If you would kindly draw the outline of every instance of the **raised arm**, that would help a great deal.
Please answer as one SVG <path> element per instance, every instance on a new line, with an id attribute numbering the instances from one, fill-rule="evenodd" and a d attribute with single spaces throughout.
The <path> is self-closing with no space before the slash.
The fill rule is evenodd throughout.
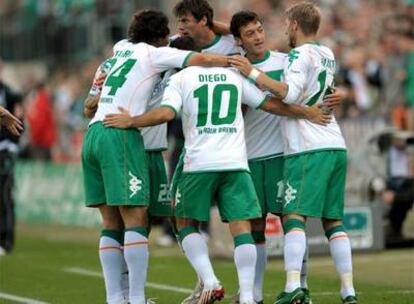
<path id="1" fill-rule="evenodd" d="M 110 114 L 106 115 L 103 122 L 105 127 L 112 127 L 124 129 L 132 128 L 136 128 L 147 127 L 157 125 L 173 120 L 176 116 L 176 112 L 170 107 L 160 107 L 149 111 L 141 115 L 135 116 L 132 117 L 126 109 L 119 107 L 121 113 L 115 114 Z"/>
<path id="2" fill-rule="evenodd" d="M 213 31 L 217 34 L 227 35 L 231 34 L 230 28 L 229 24 L 223 22 L 215 21 L 214 19 L 213 24 Z"/>
<path id="3" fill-rule="evenodd" d="M 255 68 L 253 66 L 247 58 L 239 55 L 230 56 L 229 61 L 230 65 L 238 69 L 242 74 L 256 83 L 260 88 L 265 89 L 269 91 L 276 97 L 283 100 L 286 96 L 288 92 L 288 84 L 273 79 L 268 76 L 264 73 L 261 72 Z"/>
<path id="4" fill-rule="evenodd" d="M 210 54 L 206 54 L 194 52 L 190 56 L 186 62 L 186 66 L 194 66 L 215 67 L 228 67 L 229 65 L 228 59 L 231 57 L 227 56 Z"/>

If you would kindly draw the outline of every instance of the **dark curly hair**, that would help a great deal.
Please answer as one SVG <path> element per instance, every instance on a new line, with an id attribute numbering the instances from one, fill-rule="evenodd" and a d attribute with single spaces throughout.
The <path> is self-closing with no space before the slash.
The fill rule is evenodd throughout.
<path id="1" fill-rule="evenodd" d="M 179 17 L 188 14 L 192 14 L 193 16 L 198 22 L 205 16 L 207 20 L 207 26 L 212 29 L 213 23 L 214 13 L 212 8 L 209 3 L 205 0 L 183 0 L 178 2 L 174 8 L 174 13 L 176 17 Z"/>
<path id="2" fill-rule="evenodd" d="M 130 42 L 135 43 L 144 42 L 152 45 L 156 43 L 161 39 L 165 38 L 169 35 L 170 31 L 168 25 L 168 20 L 167 16 L 163 13 L 159 11 L 153 10 L 143 10 L 135 13 L 132 18 L 129 24 L 127 35 Z"/>
<path id="3" fill-rule="evenodd" d="M 247 10 L 246 10 L 235 13 L 232 17 L 230 25 L 230 30 L 234 37 L 236 37 L 240 38 L 240 29 L 245 26 L 252 22 L 259 22 L 263 24 L 262 20 L 260 18 L 255 12 Z"/>

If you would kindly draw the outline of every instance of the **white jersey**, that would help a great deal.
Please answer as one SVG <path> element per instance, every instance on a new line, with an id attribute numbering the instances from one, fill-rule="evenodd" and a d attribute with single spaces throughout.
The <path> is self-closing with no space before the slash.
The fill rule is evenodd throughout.
<path id="1" fill-rule="evenodd" d="M 182 119 L 185 142 L 184 172 L 243 170 L 248 170 L 244 131 L 244 123 L 241 108 L 242 102 L 256 109 L 266 99 L 266 95 L 237 72 L 231 69 L 217 68 L 189 67 L 172 76 L 165 91 L 161 107 L 170 107 L 177 112 L 182 111 Z"/>
<path id="2" fill-rule="evenodd" d="M 147 151 L 160 151 L 167 150 L 168 146 L 167 137 L 167 123 L 166 123 L 150 127 L 142 128 L 141 133 L 143 137 L 145 149 Z M 174 69 L 170 69 L 164 74 L 162 78 L 160 77 L 158 82 L 156 84 L 151 99 L 148 103 L 146 111 L 159 107 L 161 103 L 164 90 L 170 78 L 178 70 Z"/>
<path id="3" fill-rule="evenodd" d="M 282 156 L 284 151 L 283 139 L 281 129 L 281 123 L 282 117 L 271 114 L 264 111 L 248 108 L 244 115 L 246 141 L 248 160 L 262 160 L 279 156 Z M 251 62 L 255 67 L 265 73 L 270 77 L 276 80 L 280 80 L 282 75 L 285 61 L 287 57 L 285 53 L 266 51 L 264 58 L 260 60 Z M 270 91 L 265 93 L 270 95 Z"/>
<path id="4" fill-rule="evenodd" d="M 226 55 L 243 54 L 243 50 L 238 46 L 237 45 L 233 35 L 222 35 L 216 34 L 216 36 L 212 42 L 208 45 L 203 47 L 201 51 L 203 53 L 215 54 Z"/>
<path id="5" fill-rule="evenodd" d="M 328 86 L 333 84 L 335 69 L 335 59 L 332 51 L 328 48 L 315 43 L 308 43 L 294 49 L 288 54 L 288 58 L 285 63 L 284 74 L 284 82 L 289 85 L 288 93 L 284 100 L 287 103 L 308 106 L 323 102 L 323 98 Z M 325 126 L 315 124 L 305 119 L 283 118 L 282 130 L 285 141 L 285 155 L 294 154 L 310 151 L 324 149 L 346 149 L 345 142 L 335 118 L 333 117 L 329 125 Z"/>
<path id="6" fill-rule="evenodd" d="M 148 102 L 153 92 L 154 86 L 161 72 L 165 71 L 172 68 L 180 68 L 185 66 L 186 61 L 192 52 L 180 50 L 168 47 L 161 47 L 157 48 L 145 43 L 140 43 L 134 44 L 126 40 L 122 40 L 114 45 L 114 56 L 110 59 L 112 66 L 103 86 L 96 114 L 92 120 L 91 124 L 97 121 L 102 121 L 107 113 L 119 113 L 118 107 L 122 107 L 128 110 L 132 116 L 140 115 L 146 111 Z"/>

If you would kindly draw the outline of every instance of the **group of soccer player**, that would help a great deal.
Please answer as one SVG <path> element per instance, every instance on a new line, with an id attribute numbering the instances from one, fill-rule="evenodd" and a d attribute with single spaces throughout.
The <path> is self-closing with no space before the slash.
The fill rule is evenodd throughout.
<path id="1" fill-rule="evenodd" d="M 128 27 L 128 38 L 113 45 L 113 55 L 98 68 L 89 96 L 85 102 L 85 115 L 91 119 L 82 150 L 82 162 L 87 206 L 98 208 L 102 216 L 103 226 L 99 246 L 99 255 L 104 275 L 107 304 L 124 303 L 139 304 L 152 303 L 144 294 L 148 263 L 148 236 L 152 220 L 161 217 L 171 218 L 183 251 L 198 276 L 199 281 L 193 293 L 181 303 L 213 303 L 224 298 L 224 289 L 216 275 L 209 257 L 207 244 L 199 229 L 200 222 L 209 221 L 211 203 L 217 204 L 222 221 L 227 223 L 234 240 L 234 260 L 238 273 L 239 290 L 232 303 L 244 304 L 263 303 L 263 282 L 267 259 L 265 234 L 266 214 L 272 213 L 282 217 L 285 236 L 284 257 L 287 277 L 285 289 L 275 300 L 275 304 L 312 303 L 306 280 L 308 255 L 305 226 L 307 216 L 321 218 L 329 242 L 331 253 L 341 280 L 341 299 L 344 304 L 357 304 L 352 278 L 352 263 L 350 242 L 342 224 L 346 170 L 346 146 L 331 110 L 341 101 L 341 95 L 331 89 L 335 71 L 335 61 L 332 50 L 315 42 L 320 22 L 320 13 L 313 3 L 303 2 L 290 7 L 286 12 L 286 32 L 292 51 L 288 54 L 267 50 L 263 23 L 258 15 L 251 11 L 242 11 L 233 15 L 230 26 L 213 21 L 213 11 L 206 0 L 182 0 L 173 8 L 178 21 L 178 34 L 169 38 L 168 18 L 162 12 L 147 10 L 135 13 Z M 169 190 L 162 154 L 167 147 L 166 123 L 179 115 L 182 119 L 185 147 Z"/>

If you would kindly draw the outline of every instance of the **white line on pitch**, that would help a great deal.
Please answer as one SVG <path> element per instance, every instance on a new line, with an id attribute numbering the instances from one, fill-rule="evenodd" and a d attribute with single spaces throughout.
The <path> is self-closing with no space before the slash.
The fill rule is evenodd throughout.
<path id="1" fill-rule="evenodd" d="M 6 293 L 0 292 L 0 298 L 8 300 L 10 300 L 21 303 L 32 304 L 48 304 L 47 302 L 39 301 L 34 299 L 23 297 L 18 296 Z"/>
<path id="2" fill-rule="evenodd" d="M 192 292 L 193 290 L 192 289 L 184 288 L 176 286 L 163 284 L 155 283 L 151 282 L 147 282 L 146 285 L 147 287 L 156 289 L 172 291 L 187 294 Z M 83 268 L 73 267 L 71 268 L 65 268 L 64 271 L 67 272 L 77 274 L 94 277 L 103 277 L 102 273 L 100 272 L 88 270 Z"/>

